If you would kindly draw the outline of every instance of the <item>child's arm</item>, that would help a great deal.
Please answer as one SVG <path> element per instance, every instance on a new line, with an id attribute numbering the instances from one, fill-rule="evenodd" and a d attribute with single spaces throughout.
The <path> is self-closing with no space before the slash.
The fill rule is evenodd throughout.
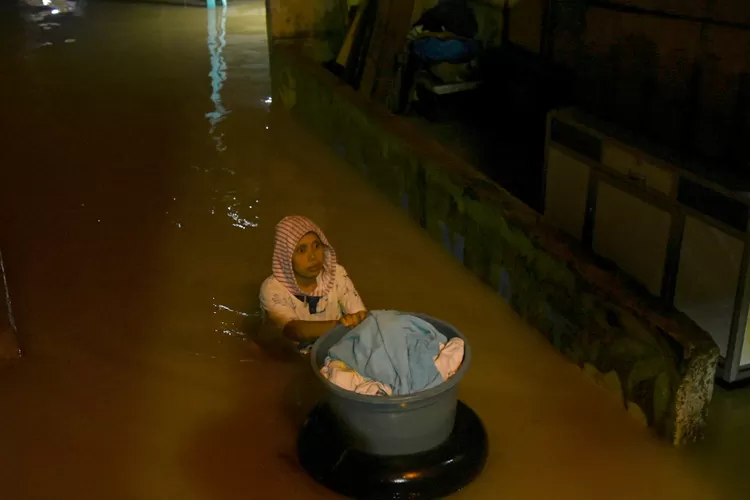
<path id="1" fill-rule="evenodd" d="M 343 267 L 339 265 L 337 280 L 336 284 L 338 291 L 340 308 L 343 315 L 341 323 L 353 329 L 366 319 L 368 312 L 352 281 Z"/>
<path id="2" fill-rule="evenodd" d="M 360 323 L 366 315 L 367 310 L 361 298 L 348 274 L 344 268 L 339 265 L 339 274 L 336 285 L 338 287 L 339 303 L 342 311 L 345 316 L 361 316 Z M 364 315 L 359 314 L 364 312 Z"/>
<path id="3" fill-rule="evenodd" d="M 320 337 L 339 324 L 352 328 L 360 324 L 366 317 L 368 313 L 364 310 L 360 310 L 358 313 L 344 315 L 339 321 L 309 321 L 295 320 L 288 323 L 283 328 L 282 333 L 287 339 L 297 342 L 308 342 L 313 341 Z"/>
<path id="4" fill-rule="evenodd" d="M 335 320 L 329 321 L 310 321 L 300 320 L 290 303 L 285 290 L 275 290 L 276 283 L 272 281 L 266 281 L 261 288 L 260 297 L 261 307 L 269 321 L 281 332 L 282 336 L 294 342 L 309 343 L 315 340 L 337 325 L 339 321 Z M 346 324 L 342 319 L 341 323 Z"/>

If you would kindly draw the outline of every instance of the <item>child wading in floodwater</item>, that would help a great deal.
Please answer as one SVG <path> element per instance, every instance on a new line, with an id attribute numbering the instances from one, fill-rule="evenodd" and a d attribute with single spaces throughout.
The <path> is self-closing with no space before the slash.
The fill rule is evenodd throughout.
<path id="1" fill-rule="evenodd" d="M 339 323 L 354 328 L 366 318 L 367 311 L 345 269 L 337 263 L 336 254 L 320 228 L 307 218 L 299 216 L 285 217 L 277 226 L 272 266 L 273 274 L 265 280 L 260 289 L 260 301 L 265 317 L 303 352 L 307 352 L 314 341 Z"/>

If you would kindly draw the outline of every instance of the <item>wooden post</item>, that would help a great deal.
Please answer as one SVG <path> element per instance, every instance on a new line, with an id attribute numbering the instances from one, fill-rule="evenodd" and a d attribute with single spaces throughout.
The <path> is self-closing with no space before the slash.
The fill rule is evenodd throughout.
<path id="1" fill-rule="evenodd" d="M 372 38 L 370 44 L 360 89 L 363 94 L 382 104 L 387 105 L 395 90 L 395 80 L 397 73 L 397 56 L 406 46 L 414 8 L 414 0 L 380 0 Z"/>

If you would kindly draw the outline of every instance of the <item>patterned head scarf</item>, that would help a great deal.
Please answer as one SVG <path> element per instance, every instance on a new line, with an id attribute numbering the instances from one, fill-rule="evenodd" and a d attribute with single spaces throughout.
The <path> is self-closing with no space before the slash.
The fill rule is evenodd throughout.
<path id="1" fill-rule="evenodd" d="M 273 276 L 292 294 L 299 297 L 321 297 L 326 295 L 333 289 L 337 263 L 336 254 L 321 229 L 308 218 L 300 216 L 289 216 L 280 221 L 276 227 L 275 245 L 272 263 Z M 313 294 L 305 294 L 299 289 L 294 272 L 292 258 L 299 240 L 309 233 L 316 233 L 324 247 L 324 259 L 323 268 L 318 278 L 318 286 Z"/>

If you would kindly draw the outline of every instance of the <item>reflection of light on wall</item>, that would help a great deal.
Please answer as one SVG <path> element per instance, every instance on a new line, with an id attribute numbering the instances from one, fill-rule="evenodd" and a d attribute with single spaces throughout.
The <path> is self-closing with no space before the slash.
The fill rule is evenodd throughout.
<path id="1" fill-rule="evenodd" d="M 227 66 L 222 54 L 223 49 L 226 45 L 226 17 L 227 9 L 223 6 L 219 11 L 219 19 L 217 19 L 217 10 L 211 8 L 207 10 L 208 16 L 208 36 L 207 40 L 211 61 L 211 70 L 209 74 L 212 82 L 212 90 L 211 99 L 214 104 L 214 111 L 205 114 L 210 124 L 210 133 L 216 142 L 218 152 L 227 149 L 223 143 L 221 134 L 216 133 L 217 125 L 231 112 L 224 107 L 221 98 L 221 91 L 227 76 Z"/>
<path id="2" fill-rule="evenodd" d="M 51 12 L 52 15 L 56 15 L 60 13 L 60 10 L 58 9 L 52 9 Z"/>

